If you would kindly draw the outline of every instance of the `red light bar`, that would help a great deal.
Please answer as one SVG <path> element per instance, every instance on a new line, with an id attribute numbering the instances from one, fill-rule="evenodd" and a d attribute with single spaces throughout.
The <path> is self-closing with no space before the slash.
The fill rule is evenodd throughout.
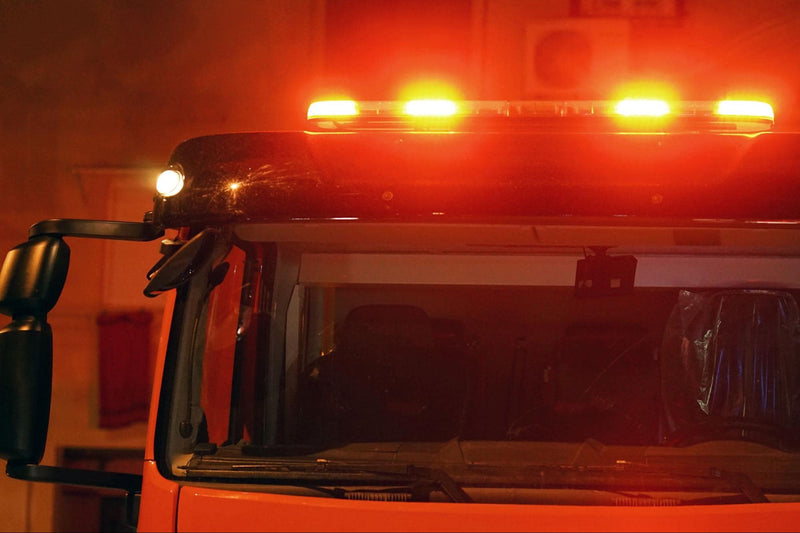
<path id="1" fill-rule="evenodd" d="M 615 112 L 620 115 L 628 117 L 659 117 L 664 116 L 670 113 L 670 106 L 666 101 L 654 99 L 640 99 L 626 98 L 617 103 L 615 107 Z"/>
<path id="2" fill-rule="evenodd" d="M 443 117 L 452 116 L 457 113 L 458 107 L 456 103 L 450 100 L 438 99 L 426 99 L 422 100 L 412 100 L 406 103 L 404 107 L 404 111 L 406 115 L 421 117 L 425 116 L 430 117 Z"/>
<path id="3" fill-rule="evenodd" d="M 459 101 L 439 99 L 400 101 L 367 101 L 339 100 L 314 102 L 308 107 L 308 128 L 313 131 L 352 131 L 375 130 L 410 131 L 487 131 L 508 129 L 549 131 L 676 132 L 701 132 L 752 133 L 772 129 L 774 118 L 771 106 L 763 102 L 732 100 L 718 102 L 708 101 L 669 101 L 658 99 L 627 98 L 619 101 Z"/>
<path id="4" fill-rule="evenodd" d="M 320 118 L 351 117 L 359 115 L 357 102 L 350 100 L 329 100 L 327 101 L 316 101 L 311 103 L 308 109 L 307 118 L 309 120 Z"/>
<path id="5" fill-rule="evenodd" d="M 771 105 L 767 103 L 758 101 L 736 100 L 723 100 L 718 103 L 715 113 L 722 116 L 748 117 L 750 118 L 774 120 L 774 113 Z"/>

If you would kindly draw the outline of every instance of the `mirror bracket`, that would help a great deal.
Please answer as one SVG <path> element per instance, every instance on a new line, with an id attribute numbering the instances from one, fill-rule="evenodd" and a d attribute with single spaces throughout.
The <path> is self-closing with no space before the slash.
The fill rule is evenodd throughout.
<path id="1" fill-rule="evenodd" d="M 6 466 L 6 472 L 8 476 L 20 480 L 40 482 L 47 482 L 71 485 L 123 490 L 129 493 L 140 493 L 142 485 L 142 475 L 134 474 L 70 468 L 36 465 L 9 461 Z"/>
<path id="2" fill-rule="evenodd" d="M 147 222 L 131 222 L 71 219 L 51 219 L 39 222 L 30 228 L 28 240 L 9 251 L 0 268 L 0 313 L 10 316 L 12 321 L 0 330 L 0 458 L 5 459 L 13 472 L 29 472 L 21 475 L 37 476 L 50 470 L 21 470 L 19 465 L 39 463 L 43 457 L 48 429 L 52 384 L 52 333 L 46 317 L 57 301 L 66 280 L 70 251 L 62 237 L 68 236 L 138 241 L 153 240 L 164 234 L 164 229 Z M 109 487 L 106 479 L 102 486 Z"/>
<path id="3" fill-rule="evenodd" d="M 149 241 L 154 240 L 164 235 L 164 228 L 147 222 L 136 222 L 97 220 L 71 219 L 47 219 L 34 224 L 29 230 L 29 239 L 40 235 L 69 236 L 87 238 L 98 238 L 116 240 L 141 241 Z"/>

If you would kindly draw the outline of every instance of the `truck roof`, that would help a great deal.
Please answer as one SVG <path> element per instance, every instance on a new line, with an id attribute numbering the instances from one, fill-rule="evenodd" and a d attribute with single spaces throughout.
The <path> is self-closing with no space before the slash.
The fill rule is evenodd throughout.
<path id="1" fill-rule="evenodd" d="M 800 220 L 800 133 L 783 132 L 741 133 L 643 133 L 515 131 L 469 132 L 372 131 L 368 132 L 265 132 L 212 135 L 190 139 L 177 146 L 168 163 L 185 175 L 185 188 L 173 197 L 155 197 L 154 222 L 165 227 L 238 222 L 353 218 L 376 221 L 446 221 L 530 217 L 612 217 L 620 221 L 662 220 L 763 222 Z"/>

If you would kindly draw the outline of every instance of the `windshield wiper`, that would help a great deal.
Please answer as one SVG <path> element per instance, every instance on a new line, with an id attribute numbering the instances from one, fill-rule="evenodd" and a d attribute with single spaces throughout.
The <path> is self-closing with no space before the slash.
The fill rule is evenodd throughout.
<path id="1" fill-rule="evenodd" d="M 708 469 L 688 470 L 658 465 L 634 463 L 623 461 L 617 461 L 616 466 L 626 472 L 631 472 L 658 475 L 664 475 L 672 477 L 719 480 L 739 492 L 751 503 L 769 503 L 768 499 L 761 488 L 756 485 L 749 476 L 741 472 L 735 472 L 712 467 Z"/>
<path id="2" fill-rule="evenodd" d="M 471 503 L 473 500 L 449 474 L 440 468 L 423 467 L 412 464 L 392 466 L 388 465 L 354 465 L 326 462 L 316 463 L 324 466 L 324 471 L 329 474 L 357 474 L 362 481 L 368 481 L 375 476 L 387 482 L 407 484 L 411 491 L 412 496 L 416 494 L 416 499 L 427 500 L 427 496 L 432 490 L 437 490 L 443 493 L 455 503 Z M 359 489 L 358 493 L 364 493 L 364 489 Z M 420 497 L 421 492 L 427 495 L 425 497 Z"/>
<path id="3" fill-rule="evenodd" d="M 407 487 L 383 489 L 371 489 L 360 488 L 356 490 L 350 490 L 339 487 L 333 489 L 333 495 L 339 497 L 347 499 L 390 500 L 429 501 L 431 492 L 437 490 L 443 493 L 454 503 L 470 503 L 474 501 L 453 478 L 443 470 L 434 468 L 422 467 L 414 465 L 408 465 L 404 472 L 393 473 L 384 470 L 366 471 L 365 473 L 376 474 L 380 476 L 389 475 L 411 476 L 413 480 Z"/>
<path id="4" fill-rule="evenodd" d="M 688 470 L 634 463 L 621 462 L 611 468 L 620 473 L 639 474 L 677 478 L 695 479 L 699 481 L 718 480 L 728 487 L 741 494 L 744 499 L 718 498 L 700 498 L 683 502 L 683 504 L 748 503 L 770 503 L 764 492 L 745 474 L 715 468 L 696 470 Z M 411 476 L 415 480 L 410 486 L 413 501 L 413 494 L 422 490 L 440 490 L 454 502 L 467 503 L 474 501 L 449 474 L 441 469 L 407 465 L 404 470 L 383 469 L 371 470 L 358 469 L 359 471 L 380 476 Z M 373 494 L 377 498 L 385 499 L 378 494 L 385 494 L 387 489 L 372 491 L 357 490 L 351 492 L 340 488 L 334 490 L 343 497 L 352 498 L 351 494 L 357 494 L 362 497 L 366 493 Z M 593 468 L 560 466 L 556 468 L 571 470 L 581 473 L 588 473 Z M 426 501 L 428 497 L 418 498 L 419 500 Z M 334 471 L 339 471 L 341 467 L 334 467 Z M 610 486 L 604 490 L 614 490 Z"/>
<path id="5" fill-rule="evenodd" d="M 711 471 L 711 475 L 725 480 L 733 487 L 737 488 L 742 494 L 748 498 L 751 503 L 770 503 L 763 491 L 754 483 L 750 477 L 743 473 L 721 470 L 714 468 Z"/>
<path id="6" fill-rule="evenodd" d="M 712 464 L 701 466 L 642 463 L 609 458 L 588 464 L 554 465 L 531 464 L 525 465 L 461 464 L 442 465 L 431 463 L 419 464 L 399 462 L 329 460 L 324 458 L 296 457 L 266 458 L 217 453 L 209 455 L 196 455 L 182 468 L 190 479 L 214 478 L 245 479 L 265 484 L 322 487 L 334 497 L 353 499 L 405 499 L 409 501 L 428 501 L 431 491 L 441 492 L 452 502 L 472 502 L 462 486 L 510 488 L 554 488 L 617 491 L 646 490 L 680 490 L 725 492 L 739 494 L 697 501 L 703 503 L 765 503 L 769 501 L 760 487 L 745 473 L 719 468 Z"/>
<path id="7" fill-rule="evenodd" d="M 222 472 L 233 473 L 235 478 L 252 478 L 257 476 L 260 483 L 295 485 L 299 486 L 324 485 L 330 480 L 332 485 L 352 484 L 357 485 L 365 484 L 402 485 L 413 499 L 418 499 L 420 494 L 434 490 L 442 492 L 452 501 L 458 503 L 469 503 L 473 500 L 452 477 L 442 469 L 407 464 L 343 463 L 318 459 L 314 461 L 301 460 L 257 461 L 232 461 L 228 459 L 215 460 L 212 456 L 196 456 L 187 465 L 180 467 L 190 477 L 194 478 L 218 475 Z M 398 492 L 396 489 L 368 491 L 361 488 L 353 492 L 340 487 L 324 491 L 334 496 L 347 497 L 352 493 L 371 494 Z"/>
<path id="8" fill-rule="evenodd" d="M 411 473 L 420 476 L 420 479 L 429 480 L 439 487 L 444 494 L 451 498 L 453 502 L 460 503 L 471 503 L 473 500 L 453 478 L 443 470 L 434 468 L 421 467 L 409 465 L 407 470 Z"/>

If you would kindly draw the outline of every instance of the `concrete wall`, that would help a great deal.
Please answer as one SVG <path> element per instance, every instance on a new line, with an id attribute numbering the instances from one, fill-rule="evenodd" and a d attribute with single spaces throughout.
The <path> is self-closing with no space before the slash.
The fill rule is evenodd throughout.
<path id="1" fill-rule="evenodd" d="M 324 67 L 325 35 L 338 29 L 324 26 L 325 0 L 199 0 L 159 1 L 84 0 L 79 2 L 0 2 L 0 183 L 0 249 L 5 250 L 25 239 L 28 226 L 39 219 L 55 217 L 140 219 L 150 205 L 154 175 L 178 141 L 211 132 L 301 128 L 306 105 L 323 73 L 340 75 L 359 52 L 389 42 L 378 32 L 363 32 L 346 54 L 332 54 L 341 63 Z M 778 112 L 796 120 L 800 106 L 800 63 L 795 56 L 800 46 L 800 3 L 795 0 L 756 2 L 745 0 L 682 0 L 682 18 L 618 19 L 609 26 L 626 28 L 625 61 L 614 72 L 666 80 L 691 96 L 713 93 L 717 86 L 739 86 L 773 95 Z M 141 298 L 145 270 L 157 257 L 158 243 L 132 244 L 69 239 L 73 259 L 62 301 L 51 315 L 56 347 L 53 412 L 45 464 L 54 464 L 58 446 L 143 446 L 144 424 L 118 430 L 98 430 L 96 423 L 97 357 L 96 314 L 105 309 L 159 308 L 160 301 Z M 526 37 L 533 23 L 569 21 L 573 1 L 463 0 L 470 4 L 469 31 L 454 34 L 469 36 L 458 67 L 448 69 L 452 78 L 465 80 L 466 97 L 517 98 L 536 96 L 527 76 Z M 52 526 L 53 487 L 0 478 L 0 531 L 49 530 Z M 331 0 L 326 8 L 358 13 L 351 1 Z M 434 52 L 428 66 L 444 60 Z M 436 24 L 448 24 L 439 11 Z M 373 55 L 389 60 L 391 53 Z M 348 43 L 339 36 L 330 42 Z"/>

